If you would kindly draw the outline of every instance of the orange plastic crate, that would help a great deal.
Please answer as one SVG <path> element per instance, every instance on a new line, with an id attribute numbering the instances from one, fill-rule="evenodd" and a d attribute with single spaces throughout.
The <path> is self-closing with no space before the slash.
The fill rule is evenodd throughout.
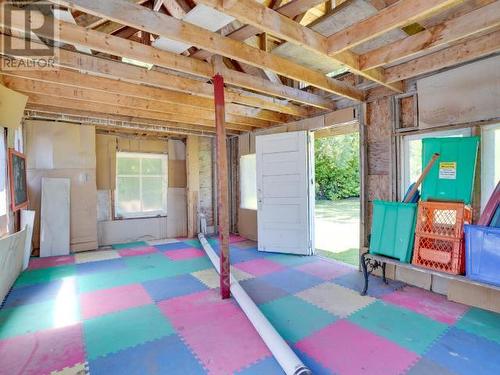
<path id="1" fill-rule="evenodd" d="M 470 224 L 472 219 L 472 211 L 470 207 L 462 203 L 452 202 L 434 202 L 429 201 L 425 202 L 419 202 L 418 208 L 416 230 L 416 235 L 427 236 L 437 236 L 441 238 L 446 238 L 458 240 L 463 238 L 464 234 L 464 224 Z"/>
<path id="2" fill-rule="evenodd" d="M 457 275 L 465 273 L 465 251 L 463 239 L 449 239 L 444 237 L 415 235 L 415 246 L 413 255 L 412 264 L 439 271 Z"/>

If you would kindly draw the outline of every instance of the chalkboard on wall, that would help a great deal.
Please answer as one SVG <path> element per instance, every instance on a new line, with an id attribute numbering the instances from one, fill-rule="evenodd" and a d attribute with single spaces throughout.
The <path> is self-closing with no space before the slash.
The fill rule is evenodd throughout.
<path id="1" fill-rule="evenodd" d="M 10 183 L 11 201 L 12 209 L 14 212 L 27 207 L 28 205 L 28 198 L 26 176 L 26 158 L 24 154 L 18 152 L 13 149 L 9 148 L 9 173 Z"/>

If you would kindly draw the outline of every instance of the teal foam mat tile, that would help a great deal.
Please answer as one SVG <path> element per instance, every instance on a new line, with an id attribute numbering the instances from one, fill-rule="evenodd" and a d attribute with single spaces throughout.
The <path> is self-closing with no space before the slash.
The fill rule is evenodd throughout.
<path id="1" fill-rule="evenodd" d="M 496 342 L 500 344 L 500 314 L 476 308 L 471 308 L 455 325 L 456 327 Z"/>
<path id="2" fill-rule="evenodd" d="M 129 248 L 140 247 L 149 246 L 147 242 L 143 241 L 135 241 L 137 242 L 133 242 L 117 244 L 112 245 L 112 248 L 115 249 L 124 249 Z"/>

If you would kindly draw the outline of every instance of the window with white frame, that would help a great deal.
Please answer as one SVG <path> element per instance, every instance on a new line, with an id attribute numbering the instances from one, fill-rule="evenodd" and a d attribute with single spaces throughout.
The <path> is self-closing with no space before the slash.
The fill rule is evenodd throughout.
<path id="1" fill-rule="evenodd" d="M 131 218 L 146 217 L 165 216 L 167 212 L 168 164 L 168 156 L 163 154 L 132 153 L 128 152 L 117 152 L 116 166 L 115 216 L 118 218 Z"/>
<path id="2" fill-rule="evenodd" d="M 471 128 L 463 128 L 461 129 L 456 129 L 444 131 L 438 131 L 421 134 L 417 134 L 405 136 L 402 139 L 402 177 L 401 184 L 402 194 L 403 196 L 412 183 L 416 182 L 422 171 L 422 139 L 440 137 L 464 137 L 471 136 Z"/>
<path id="3" fill-rule="evenodd" d="M 481 146 L 481 210 L 484 209 L 491 195 L 500 179 L 500 124 L 494 124 L 496 125 L 485 126 L 482 128 L 481 139 L 482 137 Z"/>
<path id="4" fill-rule="evenodd" d="M 241 156 L 240 161 L 240 190 L 241 196 L 240 203 L 240 207 L 246 209 L 250 209 L 257 210 L 257 198 L 256 175 L 256 154 L 250 154 L 248 155 Z"/>

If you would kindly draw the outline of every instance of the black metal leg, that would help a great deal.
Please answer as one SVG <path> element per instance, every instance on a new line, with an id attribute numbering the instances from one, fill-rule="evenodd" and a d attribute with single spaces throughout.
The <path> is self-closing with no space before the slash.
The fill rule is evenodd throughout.
<path id="1" fill-rule="evenodd" d="M 365 296 L 367 292 L 368 288 L 368 279 L 369 275 L 366 262 L 366 257 L 367 253 L 363 253 L 360 257 L 360 262 L 363 270 L 364 280 L 364 287 L 360 294 L 363 296 Z"/>
<path id="2" fill-rule="evenodd" d="M 386 263 L 383 263 L 382 265 L 383 281 L 386 284 L 388 284 L 388 280 L 386 278 Z"/>

